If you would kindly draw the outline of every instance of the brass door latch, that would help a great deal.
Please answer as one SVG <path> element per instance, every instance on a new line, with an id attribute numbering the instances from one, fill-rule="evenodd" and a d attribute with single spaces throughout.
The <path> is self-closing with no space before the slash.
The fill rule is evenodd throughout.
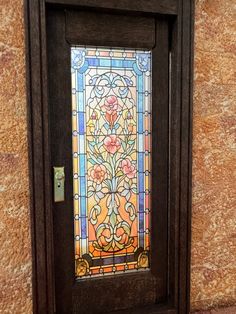
<path id="1" fill-rule="evenodd" d="M 65 193 L 64 189 L 65 183 L 65 178 L 64 167 L 53 167 L 54 171 L 54 202 L 61 202 L 65 200 Z"/>

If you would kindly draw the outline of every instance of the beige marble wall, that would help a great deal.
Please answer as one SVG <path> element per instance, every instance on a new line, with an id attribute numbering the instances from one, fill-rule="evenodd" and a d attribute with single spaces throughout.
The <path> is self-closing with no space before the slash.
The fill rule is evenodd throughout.
<path id="1" fill-rule="evenodd" d="M 24 31 L 23 18 L 23 0 L 0 0 L 0 119 L 1 123 L 0 128 L 0 313 L 19 314 L 32 313 L 31 270 L 31 263 L 29 203 L 28 164 L 27 142 L 26 109 L 25 66 Z"/>
<path id="2" fill-rule="evenodd" d="M 235 41 L 232 34 L 236 31 L 234 12 L 235 8 L 234 1 L 224 0 L 196 0 L 195 75 L 194 108 L 193 174 L 192 269 L 191 301 L 192 309 L 205 309 L 210 307 L 236 303 L 235 283 L 236 279 L 236 265 L 235 261 L 236 251 L 235 210 L 236 206 L 234 198 L 236 193 L 233 174 L 235 159 L 235 96 L 236 92 L 235 83 Z M 0 313 L 32 313 L 31 264 L 28 171 L 26 121 L 25 58 L 24 41 L 23 8 L 23 0 L 0 0 L 0 118 L 1 122 L 0 141 L 0 299 Z"/>
<path id="3" fill-rule="evenodd" d="M 192 270 L 191 303 L 193 309 L 203 309 L 220 305 L 236 304 L 236 166 L 236 76 L 236 43 L 235 39 L 236 29 L 236 2 L 231 0 L 196 0 L 195 45 L 195 73 L 193 137 L 193 188 L 192 243 Z"/>

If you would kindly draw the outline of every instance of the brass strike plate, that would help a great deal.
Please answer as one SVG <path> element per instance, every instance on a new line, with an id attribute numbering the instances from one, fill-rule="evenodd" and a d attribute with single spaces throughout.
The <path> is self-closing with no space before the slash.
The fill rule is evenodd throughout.
<path id="1" fill-rule="evenodd" d="M 65 183 L 65 178 L 64 167 L 53 167 L 54 171 L 54 202 L 61 202 L 65 200 L 65 193 L 64 189 Z"/>

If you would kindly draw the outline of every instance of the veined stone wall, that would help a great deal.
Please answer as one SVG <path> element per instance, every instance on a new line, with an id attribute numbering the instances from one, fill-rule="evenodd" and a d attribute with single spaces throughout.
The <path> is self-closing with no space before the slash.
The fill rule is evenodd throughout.
<path id="1" fill-rule="evenodd" d="M 196 0 L 195 25 L 195 55 L 194 64 L 195 68 L 194 83 L 193 134 L 193 196 L 192 219 L 192 266 L 191 303 L 193 309 L 205 309 L 212 307 L 236 304 L 236 141 L 236 25 L 236 2 L 229 0 Z"/>

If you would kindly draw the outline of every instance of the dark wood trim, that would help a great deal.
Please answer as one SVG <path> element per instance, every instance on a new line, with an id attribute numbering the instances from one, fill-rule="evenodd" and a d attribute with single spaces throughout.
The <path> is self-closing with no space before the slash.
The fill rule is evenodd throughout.
<path id="1" fill-rule="evenodd" d="M 48 121 L 47 94 L 46 58 L 45 13 L 45 5 L 44 1 L 25 1 L 26 40 L 27 54 L 27 84 L 28 106 L 28 131 L 29 153 L 30 184 L 31 200 L 31 220 L 32 224 L 31 228 L 32 244 L 33 280 L 33 304 L 35 313 L 54 313 L 54 285 L 53 262 L 53 244 L 51 200 L 51 176 L 50 169 L 48 133 L 48 125 L 44 122 Z"/>
<path id="2" fill-rule="evenodd" d="M 55 5 L 62 5 L 85 6 L 89 8 L 111 9 L 119 11 L 142 12 L 146 14 L 166 14 L 168 19 L 173 21 L 169 25 L 172 70 L 171 75 L 171 83 L 170 106 L 171 114 L 169 126 L 170 137 L 169 152 L 169 209 L 168 213 L 170 222 L 169 243 L 168 301 L 164 308 L 154 307 L 146 308 L 146 313 L 189 313 L 190 269 L 191 191 L 191 154 L 192 132 L 192 82 L 193 72 L 192 68 L 193 60 L 193 18 L 194 0 L 179 0 L 177 9 L 177 1 L 173 0 L 167 1 L 129 1 L 123 0 L 118 2 L 109 0 L 47 0 L 51 7 Z M 25 0 L 25 9 L 27 52 L 28 133 L 31 198 L 31 218 L 33 266 L 33 287 L 34 313 L 54 313 L 54 302 L 53 243 L 51 199 L 51 181 L 49 147 L 48 124 L 46 57 L 45 14 L 45 0 Z"/>
<path id="3" fill-rule="evenodd" d="M 158 279 L 157 294 L 160 300 L 165 300 L 167 293 L 168 255 L 168 207 L 168 154 L 169 156 L 168 146 L 169 120 L 168 122 L 169 110 L 168 106 L 169 98 L 168 91 L 169 69 L 168 25 L 168 20 L 163 17 L 159 17 L 156 21 L 156 44 L 152 52 L 152 167 L 152 193 L 151 200 L 152 204 L 151 229 L 151 256 L 150 260 L 152 273 Z M 161 151 L 157 148 L 161 147 Z M 165 242 L 167 245 L 163 245 Z"/>
<path id="4" fill-rule="evenodd" d="M 117 311 L 109 313 L 110 314 L 177 314 L 178 312 L 178 310 L 170 305 L 171 304 L 163 305 L 165 306 L 154 304 L 156 305 L 146 306 L 145 306 L 138 308 L 126 310 Z"/>
<path id="5" fill-rule="evenodd" d="M 56 15 L 54 10 L 47 10 L 46 15 L 46 28 L 47 32 L 45 40 L 47 44 L 48 62 L 47 71 L 48 83 L 46 89 L 48 92 L 48 112 L 49 116 L 47 120 L 49 126 L 50 154 L 51 163 L 49 167 L 65 165 L 65 201 L 56 203 L 51 200 L 51 211 L 53 218 L 53 226 L 52 231 L 54 240 L 54 258 L 55 262 L 54 266 L 55 296 L 55 302 L 62 313 L 71 313 L 72 309 L 68 305 L 72 306 L 72 287 L 74 283 L 74 251 L 74 234 L 73 230 L 74 224 L 73 216 L 65 208 L 73 208 L 73 184 L 72 179 L 73 175 L 72 164 L 72 141 L 70 142 L 72 126 L 71 119 L 71 111 L 70 107 L 65 105 L 71 97 L 71 93 L 70 68 L 70 46 L 65 39 L 65 17 L 64 10 L 60 10 Z M 60 232 L 64 227 L 66 232 Z M 53 41 L 48 39 L 53 37 Z M 55 141 L 55 139 L 60 139 L 60 141 Z M 62 250 L 66 254 L 61 254 Z M 61 66 L 55 66 L 56 63 Z M 54 95 L 53 91 L 57 91 Z M 67 289 L 63 288 L 67 285 Z M 69 72 L 67 77 L 66 72 Z M 56 52 L 60 50 L 59 54 Z"/>
<path id="6" fill-rule="evenodd" d="M 180 198 L 180 223 L 179 227 L 180 231 L 180 238 L 179 242 L 181 243 L 179 263 L 180 263 L 179 274 L 180 281 L 179 285 L 186 294 L 182 293 L 179 297 L 179 309 L 180 313 L 184 312 L 189 313 L 190 309 L 190 276 L 191 248 L 191 214 L 192 192 L 192 119 L 193 121 L 192 112 L 193 75 L 193 42 L 194 26 L 193 22 L 194 10 L 194 2 L 182 0 L 182 62 L 182 97 L 181 120 L 181 157 L 180 180 L 181 193 Z"/>
<path id="7" fill-rule="evenodd" d="M 111 14 L 92 12 L 76 10 L 66 10 L 66 39 L 71 45 L 79 43 L 82 45 L 92 45 L 97 46 L 101 45 L 101 39 L 96 36 L 98 32 L 102 34 L 102 42 L 107 46 L 131 47 L 134 48 L 147 48 L 152 49 L 155 45 L 155 18 L 153 18 L 142 16 L 126 16 L 123 14 Z M 112 17 L 112 23 L 109 22 L 109 17 Z M 115 32 L 119 28 L 119 33 Z M 80 32 L 77 32 L 79 28 Z"/>
<path id="8" fill-rule="evenodd" d="M 178 0 L 138 0 L 140 1 L 132 0 L 101 0 L 103 1 L 95 0 L 45 0 L 46 3 L 57 5 L 80 7 L 91 9 L 91 8 L 102 9 L 106 9 L 118 11 L 127 11 L 144 13 L 163 14 L 176 15 L 178 12 Z"/>

